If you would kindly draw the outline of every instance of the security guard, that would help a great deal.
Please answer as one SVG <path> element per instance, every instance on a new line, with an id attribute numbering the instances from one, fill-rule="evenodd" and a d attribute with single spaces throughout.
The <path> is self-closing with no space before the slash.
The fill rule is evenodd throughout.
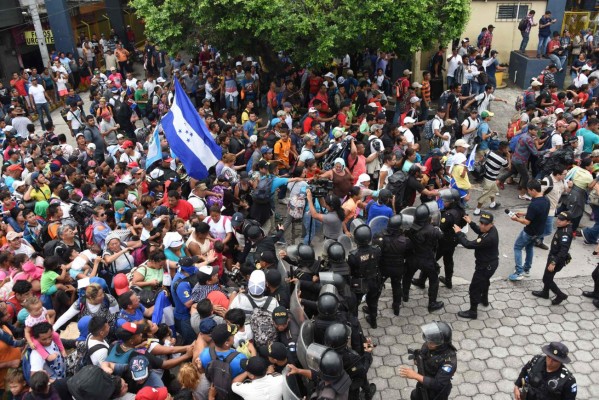
<path id="1" fill-rule="evenodd" d="M 363 344 L 364 348 L 363 354 L 359 354 L 355 351 L 347 346 L 349 336 L 351 335 L 350 328 L 342 324 L 335 324 L 330 326 L 326 329 L 324 339 L 325 345 L 336 351 L 342 358 L 344 371 L 350 376 L 352 382 L 349 392 L 349 400 L 360 400 L 360 388 L 362 388 L 366 400 L 371 400 L 376 390 L 376 385 L 369 383 L 367 375 L 373 359 L 371 354 L 373 349 L 372 343 L 368 340 Z"/>
<path id="2" fill-rule="evenodd" d="M 422 392 L 426 392 L 428 399 L 443 400 L 448 400 L 452 386 L 451 380 L 457 369 L 457 363 L 456 348 L 451 344 L 452 335 L 452 331 L 449 325 L 444 322 L 436 321 L 423 325 L 421 328 L 425 342 L 420 350 L 413 351 L 416 365 L 418 366 L 418 373 L 409 367 L 401 366 L 399 372 L 400 376 L 418 381 L 416 388 L 411 393 L 411 400 L 423 400 L 425 397 Z"/>
<path id="3" fill-rule="evenodd" d="M 376 320 L 378 305 L 378 297 L 380 285 L 379 262 L 381 255 L 381 249 L 370 244 L 372 236 L 370 227 L 367 225 L 361 225 L 355 229 L 353 234 L 357 249 L 351 251 L 347 260 L 351 270 L 351 286 L 356 296 L 359 303 L 365 294 L 366 300 L 366 304 L 370 313 L 366 318 L 371 327 L 376 328 L 377 326 Z"/>
<path id="4" fill-rule="evenodd" d="M 444 189 L 439 191 L 444 207 L 441 216 L 439 229 L 443 232 L 443 236 L 439 241 L 436 256 L 437 263 L 443 257 L 445 276 L 440 276 L 439 281 L 444 284 L 447 288 L 452 289 L 452 279 L 454 268 L 454 263 L 453 256 L 458 243 L 457 237 L 452 226 L 457 225 L 461 227 L 465 226 L 465 222 L 463 218 L 466 214 L 462 206 L 460 194 L 456 189 Z M 413 285 L 424 289 L 426 280 L 422 272 L 420 278 L 413 281 Z M 440 271 L 440 265 L 436 264 L 437 271 Z"/>
<path id="5" fill-rule="evenodd" d="M 412 244 L 411 240 L 404 236 L 401 230 L 404 216 L 398 213 L 390 218 L 386 231 L 381 235 L 376 237 L 373 243 L 381 249 L 381 255 L 379 263 L 380 271 L 382 276 L 380 282 L 376 295 L 370 299 L 373 304 L 377 304 L 382 291 L 382 287 L 387 278 L 390 278 L 392 289 L 392 303 L 393 313 L 398 316 L 402 299 L 402 280 L 405 274 L 405 261 L 409 253 L 412 249 Z M 362 309 L 369 315 L 367 320 L 372 327 L 376 329 L 376 310 L 371 310 L 369 305 Z"/>
<path id="6" fill-rule="evenodd" d="M 542 347 L 543 354 L 537 355 L 523 367 L 515 383 L 514 392 L 515 399 L 518 400 L 525 398 L 528 400 L 572 400 L 576 398 L 577 392 L 577 386 L 575 378 L 571 373 L 564 365 L 571 361 L 568 356 L 569 350 L 565 345 L 559 342 L 553 342 Z"/>
<path id="7" fill-rule="evenodd" d="M 570 262 L 571 258 L 569 252 L 573 236 L 571 221 L 571 216 L 569 212 L 565 211 L 557 214 L 557 229 L 553 237 L 547 261 L 547 265 L 543 277 L 543 289 L 540 291 L 533 291 L 532 294 L 537 297 L 549 299 L 549 290 L 553 291 L 557 296 L 551 301 L 553 305 L 557 305 L 569 297 L 562 292 L 554 281 L 555 274 Z"/>
<path id="8" fill-rule="evenodd" d="M 476 319 L 478 305 L 481 304 L 485 307 L 489 306 L 488 295 L 488 291 L 490 284 L 490 280 L 497 268 L 499 263 L 499 240 L 497 228 L 493 225 L 493 215 L 487 212 L 482 212 L 480 218 L 478 227 L 469 216 L 465 216 L 464 219 L 478 236 L 475 240 L 469 241 L 458 225 L 454 225 L 454 230 L 457 235 L 459 243 L 466 248 L 475 250 L 475 271 L 469 288 L 470 302 L 470 309 L 465 311 L 461 311 L 457 314 L 462 318 Z"/>

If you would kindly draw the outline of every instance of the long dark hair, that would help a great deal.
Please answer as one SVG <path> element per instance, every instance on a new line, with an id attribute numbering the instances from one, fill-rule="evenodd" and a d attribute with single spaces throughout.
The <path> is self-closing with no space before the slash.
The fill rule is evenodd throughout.
<path id="1" fill-rule="evenodd" d="M 340 198 L 336 196 L 331 194 L 326 198 L 326 202 L 329 206 L 330 207 L 332 212 L 336 213 L 340 221 L 343 221 L 345 218 L 345 213 L 341 206 L 341 200 Z"/>

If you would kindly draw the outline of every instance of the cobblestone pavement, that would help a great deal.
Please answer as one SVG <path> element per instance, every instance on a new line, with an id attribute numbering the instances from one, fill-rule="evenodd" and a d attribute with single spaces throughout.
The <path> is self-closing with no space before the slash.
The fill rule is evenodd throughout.
<path id="1" fill-rule="evenodd" d="M 407 348 L 418 348 L 422 345 L 421 324 L 440 319 L 453 327 L 453 343 L 457 349 L 458 367 L 453 379 L 451 399 L 502 400 L 513 399 L 513 384 L 523 365 L 535 355 L 541 353 L 541 346 L 551 341 L 562 341 L 568 346 L 573 363 L 567 365 L 573 373 L 578 384 L 578 399 L 599 399 L 599 313 L 590 300 L 581 296 L 581 291 L 591 289 L 592 282 L 589 277 L 555 279 L 559 287 L 571 297 L 558 306 L 551 306 L 550 301 L 533 297 L 529 291 L 541 289 L 541 280 L 526 280 L 515 283 L 504 281 L 493 281 L 489 292 L 490 308 L 479 307 L 478 320 L 467 320 L 457 317 L 457 311 L 469 308 L 468 285 L 456 285 L 450 290 L 441 286 L 438 298 L 446 303 L 444 309 L 428 314 L 426 291 L 412 287 L 409 303 L 402 305 L 399 318 L 393 315 L 391 308 L 390 285 L 384 290 L 379 309 L 378 329 L 370 329 L 365 320 L 361 320 L 366 336 L 370 335 L 378 345 L 373 351 L 374 359 L 369 375 L 378 390 L 375 399 L 409 399 L 416 381 L 399 377 L 397 370 L 400 365 L 414 365 L 408 359 Z"/>

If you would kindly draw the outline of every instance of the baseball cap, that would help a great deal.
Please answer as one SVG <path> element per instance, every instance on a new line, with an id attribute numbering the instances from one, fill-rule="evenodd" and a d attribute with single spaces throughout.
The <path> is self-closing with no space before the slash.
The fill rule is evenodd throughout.
<path id="1" fill-rule="evenodd" d="M 531 82 L 531 86 L 542 86 L 542 83 L 539 81 L 535 79 Z"/>
<path id="2" fill-rule="evenodd" d="M 259 260 L 265 262 L 269 264 L 273 264 L 277 262 L 277 258 L 274 252 L 270 251 L 267 250 L 260 253 Z"/>
<path id="3" fill-rule="evenodd" d="M 211 333 L 211 337 L 214 342 L 216 346 L 221 346 L 232 336 L 237 332 L 237 328 L 235 326 L 224 323 L 225 324 L 220 324 L 213 328 Z"/>
<path id="4" fill-rule="evenodd" d="M 422 99 L 418 98 L 420 97 L 414 96 L 410 98 L 410 103 L 413 104 L 418 102 Z"/>
<path id="5" fill-rule="evenodd" d="M 414 82 L 413 84 L 412 82 L 412 88 L 417 89 L 419 89 L 423 87 L 423 85 L 418 82 Z"/>
<path id="6" fill-rule="evenodd" d="M 265 290 L 265 275 L 263 271 L 259 270 L 256 270 L 251 273 L 248 283 L 248 290 L 251 295 L 259 296 L 263 294 Z"/>
<path id="7" fill-rule="evenodd" d="M 599 149 L 596 149 L 592 151 L 591 156 L 592 157 L 599 157 Z M 13 184 L 14 186 L 14 183 Z"/>
<path id="8" fill-rule="evenodd" d="M 338 138 L 342 137 L 345 132 L 346 131 L 342 128 L 340 127 L 335 127 L 332 131 L 333 136 L 334 138 Z"/>
<path id="9" fill-rule="evenodd" d="M 273 310 L 272 315 L 273 322 L 277 325 L 282 325 L 286 323 L 288 321 L 289 317 L 289 313 L 285 307 L 281 306 L 278 306 Z"/>
<path id="10" fill-rule="evenodd" d="M 131 147 L 131 148 L 135 147 L 134 143 L 130 140 L 127 140 L 123 142 L 121 146 L 122 149 L 126 149 Z"/>
<path id="11" fill-rule="evenodd" d="M 142 333 L 145 328 L 145 325 L 128 322 L 124 322 L 121 326 L 117 328 L 115 334 L 116 338 L 123 341 L 127 341 L 133 337 L 134 335 Z"/>
<path id="12" fill-rule="evenodd" d="M 308 113 L 316 113 L 317 111 L 317 109 L 313 107 L 311 107 L 310 109 L 309 107 Z"/>
<path id="13" fill-rule="evenodd" d="M 14 165 L 10 165 L 7 169 L 7 171 L 19 171 L 23 170 L 23 169 L 20 164 L 12 164 Z"/>
<path id="14" fill-rule="evenodd" d="M 18 233 L 14 231 L 11 231 L 7 233 L 6 237 L 8 241 L 12 241 L 23 236 L 23 233 Z"/>
<path id="15" fill-rule="evenodd" d="M 96 150 L 96 145 L 93 143 L 89 143 L 87 146 L 88 149 L 92 150 Z"/>
<path id="16" fill-rule="evenodd" d="M 562 108 L 558 108 L 553 112 L 556 114 L 564 113 L 564 110 Z"/>
<path id="17" fill-rule="evenodd" d="M 242 66 L 242 63 L 239 61 L 237 61 L 235 65 L 236 66 Z"/>
<path id="18" fill-rule="evenodd" d="M 135 400 L 165 400 L 168 396 L 168 391 L 166 387 L 154 388 L 149 386 L 145 386 L 139 390 L 135 396 Z"/>
<path id="19" fill-rule="evenodd" d="M 279 342 L 272 342 L 268 347 L 268 356 L 280 361 L 287 359 L 287 349 L 285 345 L 283 343 Z"/>
<path id="20" fill-rule="evenodd" d="M 257 377 L 261 377 L 266 375 L 269 363 L 264 359 L 258 356 L 254 356 L 248 359 L 244 359 L 241 363 L 241 367 L 247 372 Z"/>
<path id="21" fill-rule="evenodd" d="M 133 381 L 141 381 L 146 379 L 149 375 L 149 361 L 144 355 L 140 354 L 138 355 L 134 355 L 129 361 L 129 369 L 131 373 Z"/>
<path id="22" fill-rule="evenodd" d="M 200 321 L 199 329 L 200 333 L 205 334 L 211 334 L 213 330 L 217 325 L 216 321 L 212 318 L 205 318 Z"/>
<path id="23" fill-rule="evenodd" d="M 120 273 L 116 275 L 115 275 L 113 279 L 113 283 L 115 291 L 115 293 L 119 296 L 128 291 L 129 291 L 129 284 L 126 276 L 124 273 Z"/>
<path id="24" fill-rule="evenodd" d="M 22 186 L 25 186 L 27 182 L 19 180 L 15 180 L 12 184 L 13 190 L 15 190 Z"/>
<path id="25" fill-rule="evenodd" d="M 268 161 L 264 160 L 258 161 L 257 168 L 260 169 L 268 168 L 269 164 Z"/>
<path id="26" fill-rule="evenodd" d="M 572 218 L 570 213 L 566 211 L 561 211 L 557 216 L 558 219 L 563 220 L 571 220 Z"/>
<path id="27" fill-rule="evenodd" d="M 376 119 L 386 119 L 386 114 L 384 112 L 380 112 L 382 113 L 377 114 Z"/>
<path id="28" fill-rule="evenodd" d="M 253 144 L 257 142 L 258 138 L 256 135 L 251 135 L 249 140 L 251 144 Z"/>
<path id="29" fill-rule="evenodd" d="M 457 147 L 462 147 L 467 148 L 471 146 L 463 139 L 459 139 L 455 142 L 454 146 Z"/>
<path id="30" fill-rule="evenodd" d="M 408 76 L 412 74 L 412 73 L 413 72 L 408 69 L 404 69 L 403 71 L 403 75 L 406 76 Z"/>
<path id="31" fill-rule="evenodd" d="M 417 121 L 410 117 L 405 117 L 404 120 L 404 125 L 407 124 L 412 124 L 416 122 Z"/>
<path id="32" fill-rule="evenodd" d="M 494 113 L 486 110 L 481 112 L 481 118 L 493 117 L 494 115 Z"/>
<path id="33" fill-rule="evenodd" d="M 31 174 L 31 180 L 32 182 L 37 180 L 39 178 L 40 174 L 40 172 L 36 171 Z"/>
<path id="34" fill-rule="evenodd" d="M 273 149 L 267 146 L 262 146 L 261 148 L 261 152 L 262 154 L 271 153 L 273 152 Z"/>
<path id="35" fill-rule="evenodd" d="M 493 215 L 493 214 L 486 212 L 482 212 L 480 218 L 480 223 L 487 224 L 488 224 L 492 223 L 494 218 Z"/>

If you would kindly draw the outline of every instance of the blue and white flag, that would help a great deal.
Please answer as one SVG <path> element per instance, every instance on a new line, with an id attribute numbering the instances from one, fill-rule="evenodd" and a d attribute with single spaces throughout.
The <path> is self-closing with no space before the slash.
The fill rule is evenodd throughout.
<path id="1" fill-rule="evenodd" d="M 215 165 L 222 158 L 222 151 L 210 134 L 206 125 L 197 112 L 176 78 L 174 82 L 175 94 L 171 110 L 160 120 L 167 140 L 172 150 L 182 162 L 189 176 L 199 180 L 208 177 L 208 169 Z"/>
<path id="2" fill-rule="evenodd" d="M 475 162 L 476 158 L 476 150 L 478 145 L 475 145 L 472 150 L 467 161 L 466 165 L 468 169 L 468 171 L 473 171 L 474 169 Z"/>
<path id="3" fill-rule="evenodd" d="M 160 124 L 158 124 L 155 129 L 148 143 L 148 150 L 145 167 L 147 169 L 156 162 L 162 159 L 162 153 L 159 135 Z"/>

